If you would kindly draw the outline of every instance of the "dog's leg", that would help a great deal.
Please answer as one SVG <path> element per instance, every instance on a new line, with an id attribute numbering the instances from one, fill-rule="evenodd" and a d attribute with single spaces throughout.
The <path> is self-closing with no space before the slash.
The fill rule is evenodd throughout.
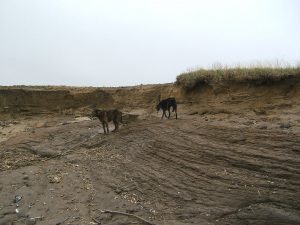
<path id="1" fill-rule="evenodd" d="M 108 122 L 106 122 L 107 133 L 109 133 L 109 129 Z"/>
<path id="2" fill-rule="evenodd" d="M 115 128 L 116 131 L 119 130 L 119 123 L 120 122 L 116 121 Z"/>
<path id="3" fill-rule="evenodd" d="M 165 111 L 163 109 L 163 113 L 161 118 L 162 120 L 165 114 Z"/>
<path id="4" fill-rule="evenodd" d="M 115 128 L 112 132 L 114 132 L 118 130 L 118 125 L 117 121 L 114 120 L 114 122 L 113 120 Z"/>
<path id="5" fill-rule="evenodd" d="M 104 131 L 104 134 L 106 134 L 106 129 L 105 122 L 102 122 L 102 126 Z"/>

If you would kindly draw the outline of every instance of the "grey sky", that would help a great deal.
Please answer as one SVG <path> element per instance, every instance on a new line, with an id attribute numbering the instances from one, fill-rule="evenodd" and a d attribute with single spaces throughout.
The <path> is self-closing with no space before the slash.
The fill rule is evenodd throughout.
<path id="1" fill-rule="evenodd" d="M 257 61 L 267 61 L 284 60 L 293 64 L 300 60 L 300 1 L 294 0 L 178 0 L 56 0 L 0 0 L 0 85 L 14 85 L 18 84 L 33 85 L 66 85 L 89 86 L 113 86 L 173 82 L 178 74 L 192 68 L 200 66 L 209 66 L 217 62 L 231 65 L 238 63 L 251 63 Z"/>

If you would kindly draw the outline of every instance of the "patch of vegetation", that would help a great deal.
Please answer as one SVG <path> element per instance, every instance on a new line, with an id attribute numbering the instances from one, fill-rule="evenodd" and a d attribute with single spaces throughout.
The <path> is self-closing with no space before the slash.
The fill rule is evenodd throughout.
<path id="1" fill-rule="evenodd" d="M 198 86 L 202 84 L 209 84 L 211 85 L 225 83 L 230 83 L 234 82 L 239 83 L 245 82 L 257 84 L 257 85 L 266 84 L 277 82 L 285 79 L 300 76 L 300 67 L 271 67 L 255 66 L 253 67 L 234 67 L 232 68 L 226 67 L 214 69 L 199 69 L 191 71 L 186 72 L 179 75 L 176 80 L 176 84 L 180 86 L 186 90 L 191 90 Z"/>

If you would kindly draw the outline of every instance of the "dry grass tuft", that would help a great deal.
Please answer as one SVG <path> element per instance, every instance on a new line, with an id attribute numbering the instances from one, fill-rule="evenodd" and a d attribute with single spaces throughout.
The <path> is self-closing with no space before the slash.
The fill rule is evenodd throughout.
<path id="1" fill-rule="evenodd" d="M 186 72 L 179 75 L 176 80 L 176 84 L 180 86 L 186 90 L 191 90 L 198 86 L 202 84 L 210 84 L 210 85 L 227 83 L 243 83 L 247 82 L 259 85 L 272 83 L 280 81 L 289 78 L 300 76 L 300 66 L 294 67 L 289 66 L 287 67 L 274 67 L 270 66 L 266 67 L 260 66 L 255 66 L 253 67 L 235 67 L 233 68 L 225 67 L 213 69 L 199 69 L 191 71 Z"/>

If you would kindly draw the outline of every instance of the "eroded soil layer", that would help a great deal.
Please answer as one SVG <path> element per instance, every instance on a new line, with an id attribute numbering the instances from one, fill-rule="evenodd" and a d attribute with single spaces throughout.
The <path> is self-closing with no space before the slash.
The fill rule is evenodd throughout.
<path id="1" fill-rule="evenodd" d="M 146 224 L 140 218 L 159 225 L 204 224 L 300 224 L 300 128 L 298 120 L 288 124 L 280 122 L 280 118 L 268 121 L 263 115 L 257 116 L 232 115 L 221 112 L 219 114 L 189 115 L 180 115 L 179 119 L 161 120 L 157 117 L 140 120 L 122 126 L 119 132 L 103 135 L 99 121 L 85 118 L 57 117 L 33 118 L 1 128 L 0 165 L 0 224 L 94 224 L 98 222 L 105 225 L 128 224 Z M 103 213 L 102 209 L 132 214 L 141 218 L 115 213 Z"/>

